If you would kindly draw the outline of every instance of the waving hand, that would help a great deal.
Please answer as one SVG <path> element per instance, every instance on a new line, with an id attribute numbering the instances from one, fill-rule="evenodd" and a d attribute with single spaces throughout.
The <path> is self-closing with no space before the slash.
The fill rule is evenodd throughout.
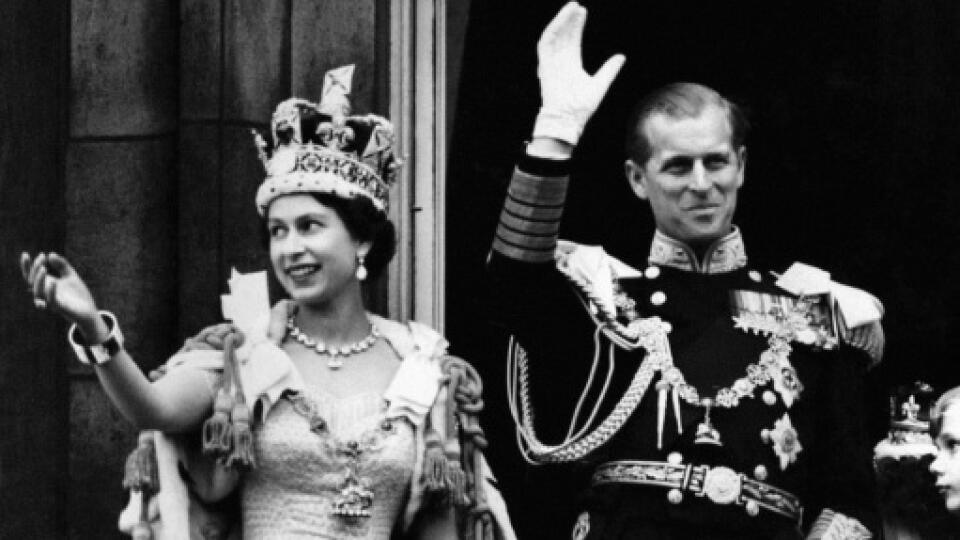
<path id="1" fill-rule="evenodd" d="M 584 7 L 575 2 L 570 2 L 563 7 L 545 29 L 538 43 L 538 76 L 540 81 L 542 104 L 534 130 L 534 137 L 549 137 L 575 146 L 588 120 L 596 110 L 626 59 L 623 54 L 617 54 L 609 58 L 594 75 L 589 75 L 584 69 L 582 63 L 582 38 L 587 12 Z"/>

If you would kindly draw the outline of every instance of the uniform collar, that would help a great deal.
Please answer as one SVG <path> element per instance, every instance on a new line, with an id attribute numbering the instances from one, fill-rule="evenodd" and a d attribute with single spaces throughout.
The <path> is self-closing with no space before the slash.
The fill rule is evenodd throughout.
<path id="1" fill-rule="evenodd" d="M 698 260 L 693 250 L 686 244 L 670 237 L 657 230 L 654 236 L 648 258 L 649 264 L 676 268 L 682 270 L 700 273 L 711 274 L 728 272 L 742 268 L 747 265 L 747 258 L 740 230 L 734 225 L 732 232 L 717 240 L 706 250 L 703 261 Z"/>

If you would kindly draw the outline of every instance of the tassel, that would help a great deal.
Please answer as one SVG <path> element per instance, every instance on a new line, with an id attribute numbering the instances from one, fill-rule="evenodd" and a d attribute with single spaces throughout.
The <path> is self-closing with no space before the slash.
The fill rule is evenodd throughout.
<path id="1" fill-rule="evenodd" d="M 661 380 L 655 385 L 658 393 L 657 426 L 657 448 L 662 450 L 663 435 L 666 411 L 667 394 L 671 385 L 665 381 Z"/>
<path id="2" fill-rule="evenodd" d="M 681 414 L 681 410 L 679 400 L 679 390 L 675 385 L 672 389 L 672 400 L 675 416 L 677 427 L 678 434 L 682 434 L 683 430 Z"/>
<path id="3" fill-rule="evenodd" d="M 446 491 L 447 487 L 446 482 L 449 464 L 438 434 L 435 431 L 431 430 L 425 434 L 425 449 L 424 468 L 423 472 L 425 485 L 427 491 L 436 493 Z"/>
<path id="4" fill-rule="evenodd" d="M 138 446 L 129 454 L 125 463 L 123 486 L 126 490 L 142 491 L 153 493 L 159 491 L 159 481 L 153 437 L 151 432 L 141 432 L 138 437 Z"/>
<path id="5" fill-rule="evenodd" d="M 455 435 L 446 441 L 444 445 L 444 453 L 447 464 L 447 471 L 446 478 L 449 491 L 449 500 L 454 506 L 463 507 L 469 506 L 470 502 L 470 498 L 467 492 L 468 488 L 467 477 L 461 463 L 462 452 L 459 442 Z"/>
<path id="6" fill-rule="evenodd" d="M 466 475 L 459 461 L 454 461 L 448 460 L 447 478 L 450 491 L 450 499 L 453 505 L 463 508 L 467 507 L 472 503 L 467 493 L 467 480 Z"/>
<path id="7" fill-rule="evenodd" d="M 233 446 L 232 451 L 226 459 L 226 466 L 242 470 L 246 470 L 254 466 L 253 445 L 253 440 L 250 423 L 250 410 L 242 400 L 242 395 L 233 408 L 231 414 L 232 424 Z"/>
<path id="8" fill-rule="evenodd" d="M 125 463 L 123 486 L 130 491 L 130 496 L 139 498 L 139 521 L 132 527 L 131 535 L 134 540 L 153 540 L 153 535 L 149 524 L 148 505 L 151 495 L 159 491 L 159 476 L 153 437 L 151 432 L 145 431 L 138 434 L 138 447 L 130 453 Z"/>
<path id="9" fill-rule="evenodd" d="M 225 387 L 221 387 L 217 393 L 214 405 L 214 412 L 210 418 L 205 421 L 202 427 L 202 441 L 204 453 L 223 454 L 230 452 L 232 441 L 232 427 L 230 423 L 230 415 L 234 405 L 234 401 Z"/>

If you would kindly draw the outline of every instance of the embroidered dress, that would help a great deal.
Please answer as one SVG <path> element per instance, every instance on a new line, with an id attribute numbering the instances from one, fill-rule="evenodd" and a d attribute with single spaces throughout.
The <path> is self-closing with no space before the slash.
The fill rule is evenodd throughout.
<path id="1" fill-rule="evenodd" d="M 468 429 L 482 437 L 482 431 L 469 414 L 459 413 L 454 402 L 464 400 L 479 412 L 481 383 L 467 363 L 446 355 L 447 342 L 436 331 L 416 323 L 403 324 L 370 316 L 400 360 L 400 366 L 383 395 L 365 393 L 340 399 L 305 385 L 288 355 L 266 338 L 266 316 L 244 330 L 248 341 L 237 353 L 247 403 L 254 403 L 262 414 L 254 420 L 254 468 L 246 473 L 240 485 L 226 479 L 206 503 L 219 504 L 235 486 L 241 489 L 243 538 L 250 540 L 339 538 L 388 539 L 396 532 L 409 532 L 415 520 L 422 539 L 437 540 L 459 538 L 476 525 L 484 530 L 476 538 L 514 540 L 512 526 L 485 460 L 480 452 L 461 452 L 461 445 L 475 449 L 474 437 L 461 431 Z M 156 540 L 216 538 L 238 539 L 240 528 L 231 522 L 228 513 L 201 504 L 185 484 L 210 478 L 211 458 L 198 456 L 192 445 L 159 432 L 143 432 L 153 441 L 160 488 L 144 512 Z M 428 430 L 446 451 L 447 467 L 468 465 L 458 471 L 469 479 L 467 497 L 458 508 L 424 503 L 427 476 L 434 481 L 433 489 L 441 488 L 446 479 L 424 474 Z M 164 370 L 194 369 L 202 376 L 217 374 L 224 368 L 224 351 L 195 350 L 173 356 Z M 134 491 L 119 523 L 128 534 L 141 515 L 140 496 Z"/>
<path id="2" fill-rule="evenodd" d="M 415 437 L 411 424 L 403 419 L 387 419 L 383 397 L 372 393 L 338 398 L 307 388 L 301 393 L 316 409 L 315 413 L 325 421 L 326 427 L 318 433 L 311 430 L 310 420 L 296 410 L 297 402 L 286 398 L 272 408 L 264 424 L 255 431 L 255 445 L 259 465 L 246 476 L 243 494 L 244 530 L 247 538 L 276 539 L 356 538 L 386 540 L 402 512 L 415 462 Z M 337 450 L 352 443 L 369 444 L 358 456 L 358 475 L 374 496 L 369 517 L 350 519 L 334 514 L 334 505 L 340 495 L 353 458 Z"/>

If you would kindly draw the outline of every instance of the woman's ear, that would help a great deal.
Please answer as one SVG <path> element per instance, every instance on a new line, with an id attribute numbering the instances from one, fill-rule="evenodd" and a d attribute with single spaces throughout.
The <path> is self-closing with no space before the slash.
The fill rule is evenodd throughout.
<path id="1" fill-rule="evenodd" d="M 368 240 L 369 241 L 362 241 L 357 244 L 357 253 L 358 257 L 365 258 L 369 253 L 372 248 L 373 242 Z"/>

